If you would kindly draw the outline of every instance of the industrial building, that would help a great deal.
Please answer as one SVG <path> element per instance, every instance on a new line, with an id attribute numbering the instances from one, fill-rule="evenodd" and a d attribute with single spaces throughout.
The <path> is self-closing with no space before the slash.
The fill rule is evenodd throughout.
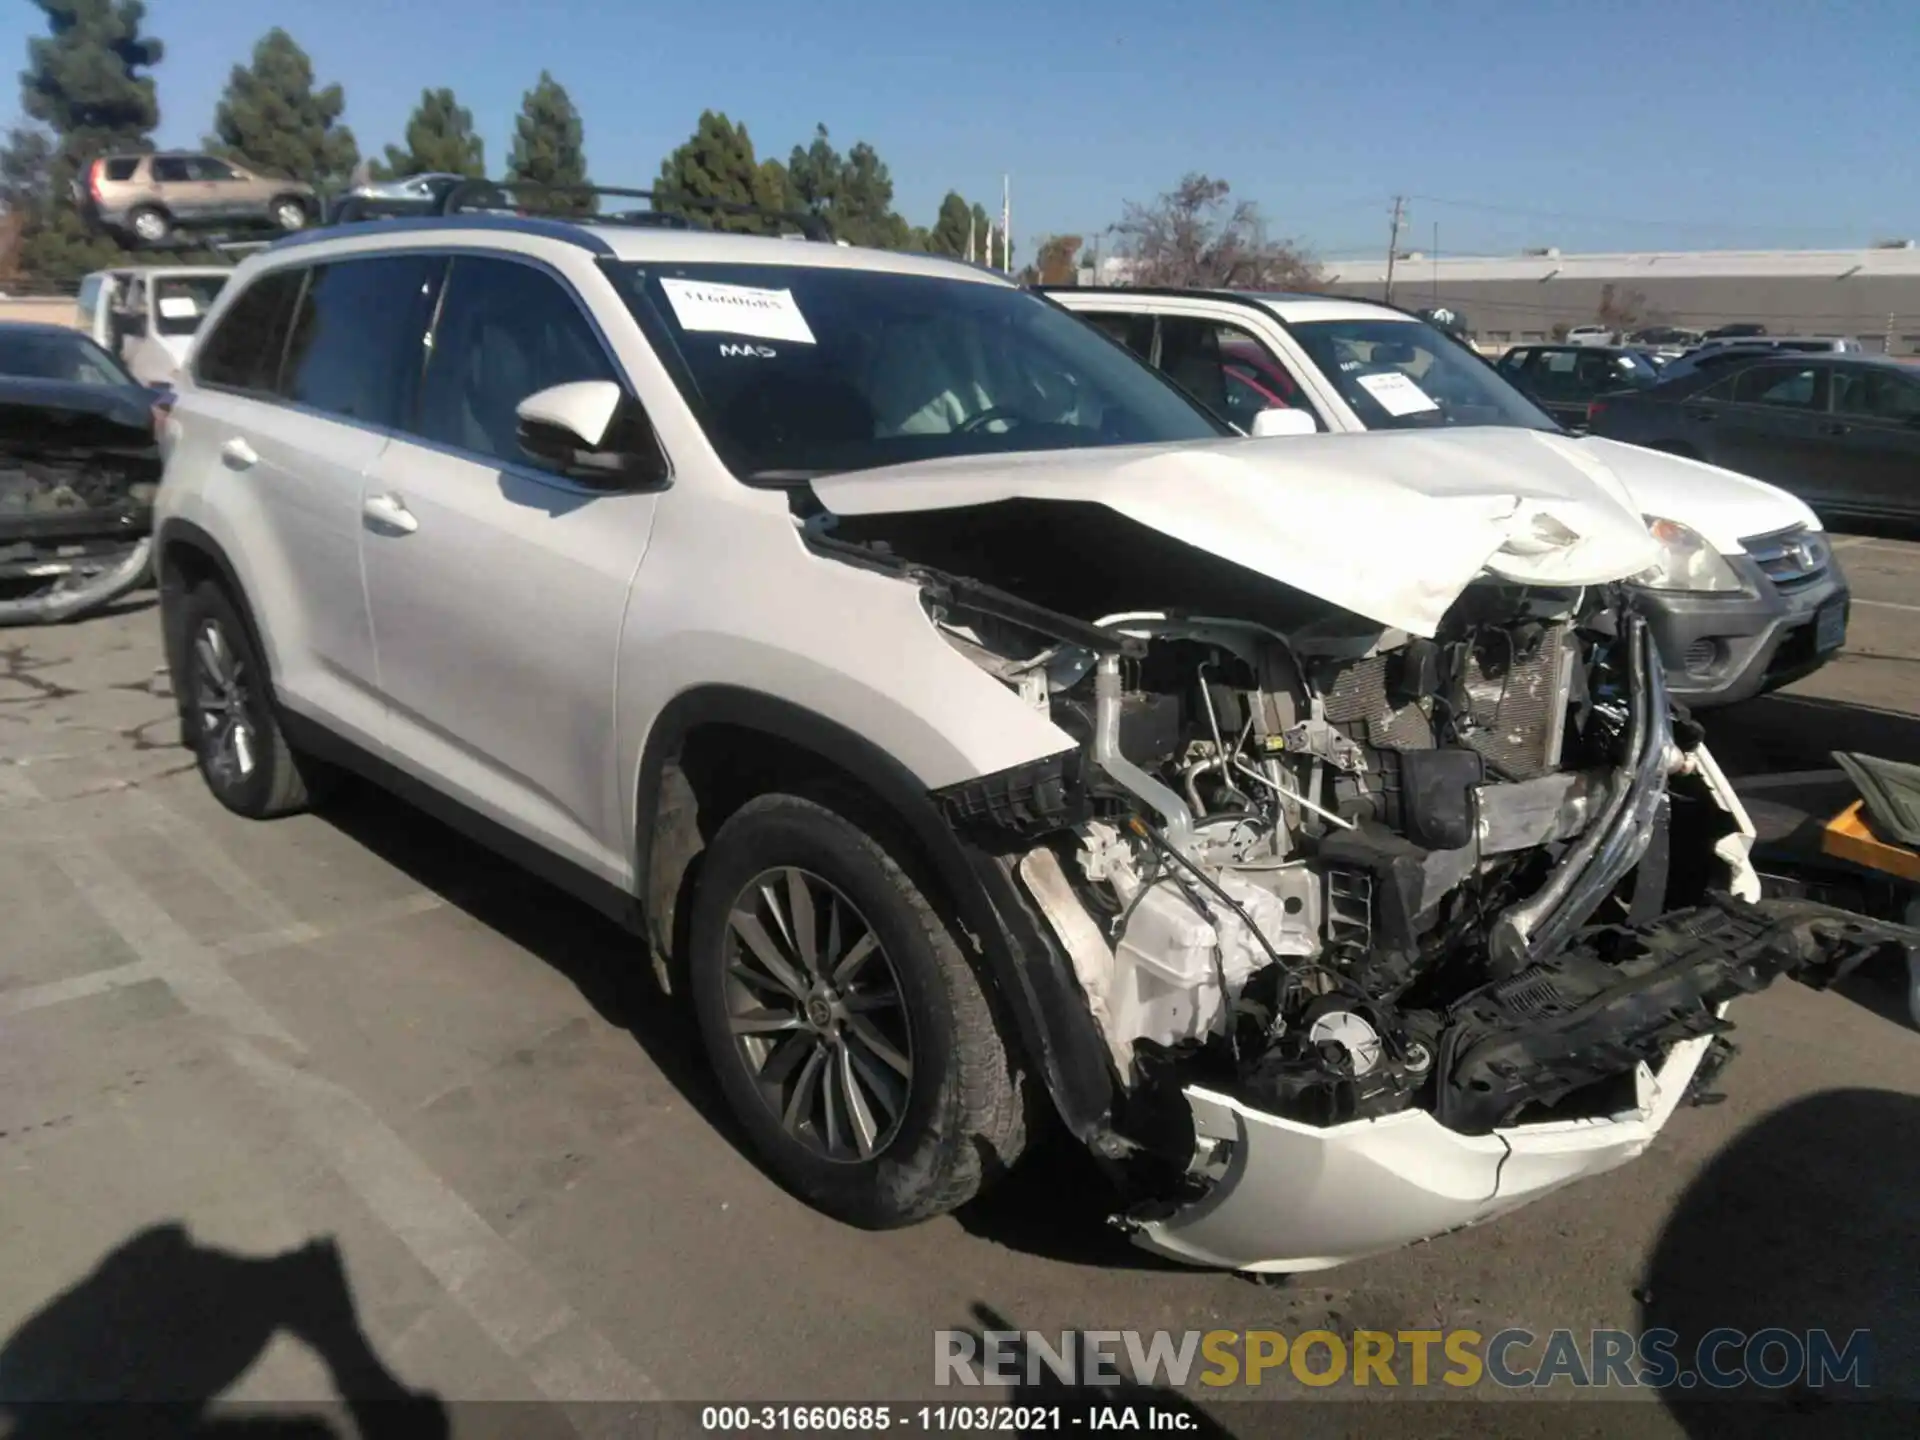
<path id="1" fill-rule="evenodd" d="M 1851 337 L 1870 352 L 1920 356 L 1920 246 L 1905 239 L 1853 250 L 1564 254 L 1550 247 L 1509 257 L 1439 257 L 1416 251 L 1395 257 L 1391 300 L 1409 307 L 1445 306 L 1461 313 L 1482 347 L 1551 339 L 1556 328 L 1589 324 L 1668 325 L 1702 329 L 1738 322 L 1763 323 L 1770 333 Z M 1383 257 L 1321 262 L 1328 291 L 1379 300 L 1385 293 L 1388 263 Z"/>

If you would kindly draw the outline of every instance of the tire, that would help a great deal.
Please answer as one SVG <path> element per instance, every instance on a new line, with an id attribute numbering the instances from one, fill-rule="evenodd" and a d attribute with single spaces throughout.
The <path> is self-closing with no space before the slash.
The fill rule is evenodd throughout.
<path id="1" fill-rule="evenodd" d="M 832 808 L 797 796 L 773 793 L 749 802 L 724 824 L 705 853 L 690 928 L 690 986 L 705 1047 L 727 1101 L 770 1173 L 793 1193 L 830 1216 L 870 1230 L 903 1226 L 954 1210 L 1016 1160 L 1026 1141 L 1025 1103 L 979 976 L 920 885 L 874 837 Z M 794 902 L 794 875 L 808 892 L 821 959 L 837 935 L 840 971 L 836 987 L 831 963 L 816 967 L 827 983 L 801 981 L 804 954 L 786 935 L 804 933 L 802 924 L 784 926 L 761 887 L 770 888 L 789 921 L 802 910 Z M 799 986 L 783 984 L 741 927 L 755 923 Z M 767 1027 L 760 1033 L 735 1035 L 735 1015 Z M 866 1127 L 847 1098 L 849 1084 L 858 1089 Z M 854 974 L 847 970 L 855 949 L 864 951 Z"/>
<path id="2" fill-rule="evenodd" d="M 172 663 L 172 685 L 182 711 L 184 735 L 208 790 L 229 810 L 252 819 L 272 818 L 305 810 L 311 802 L 310 777 L 317 777 L 320 767 L 298 755 L 287 742 L 277 719 L 269 674 L 250 627 L 224 588 L 208 580 L 191 589 L 182 606 L 180 637 Z"/>
<path id="3" fill-rule="evenodd" d="M 305 204 L 297 198 L 281 197 L 272 202 L 268 209 L 268 218 L 276 229 L 290 233 L 306 228 L 310 222 L 311 216 Z"/>
<path id="4" fill-rule="evenodd" d="M 135 238 L 148 245 L 164 244 L 170 237 L 174 228 L 171 218 L 162 210 L 153 206 L 144 206 L 132 211 L 127 220 L 128 228 Z"/>

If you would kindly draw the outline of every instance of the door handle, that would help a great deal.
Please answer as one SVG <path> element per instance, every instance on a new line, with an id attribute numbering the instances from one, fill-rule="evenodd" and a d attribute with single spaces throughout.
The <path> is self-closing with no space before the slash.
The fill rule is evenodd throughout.
<path id="1" fill-rule="evenodd" d="M 418 530 L 418 522 L 398 496 L 389 493 L 369 496 L 363 502 L 363 515 L 369 521 L 383 528 L 402 534 L 411 534 Z"/>
<path id="2" fill-rule="evenodd" d="M 1819 433 L 1831 436 L 1842 436 L 1848 433 L 1851 427 L 1843 422 L 1830 422 L 1822 424 L 1819 428 Z"/>
<path id="3" fill-rule="evenodd" d="M 1703 422 L 1712 421 L 1715 417 L 1712 410 L 1694 408 L 1685 411 L 1687 418 L 1694 421 Z"/>
<path id="4" fill-rule="evenodd" d="M 242 470 L 250 468 L 258 462 L 259 456 L 243 438 L 235 437 L 224 444 L 221 451 L 221 459 L 228 468 Z"/>

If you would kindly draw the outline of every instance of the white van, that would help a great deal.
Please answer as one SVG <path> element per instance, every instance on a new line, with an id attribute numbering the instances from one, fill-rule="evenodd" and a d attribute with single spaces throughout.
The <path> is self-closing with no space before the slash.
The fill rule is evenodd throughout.
<path id="1" fill-rule="evenodd" d="M 202 321 L 225 286 L 232 267 L 215 265 L 159 267 L 141 266 L 94 272 L 83 280 L 78 299 L 78 326 L 122 362 L 141 384 L 172 384 Z"/>

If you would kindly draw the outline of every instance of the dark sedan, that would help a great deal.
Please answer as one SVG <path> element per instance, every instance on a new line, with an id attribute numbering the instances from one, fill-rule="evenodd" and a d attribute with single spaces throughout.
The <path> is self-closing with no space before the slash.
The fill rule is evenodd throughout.
<path id="1" fill-rule="evenodd" d="M 1509 349 L 1496 364 L 1499 372 L 1565 428 L 1577 432 L 1587 429 L 1589 405 L 1599 396 L 1623 389 L 1646 389 L 1659 381 L 1660 368 L 1633 347 L 1562 344 L 1529 344 Z"/>
<path id="2" fill-rule="evenodd" d="M 84 334 L 61 326 L 0 322 L 0 624 L 46 623 L 81 616 L 133 588 L 146 576 L 153 497 L 162 473 L 157 437 L 166 393 L 137 384 L 122 366 Z"/>
<path id="3" fill-rule="evenodd" d="M 1775 353 L 1680 375 L 1646 390 L 1608 397 L 1593 406 L 1591 433 L 1698 459 L 1773 483 L 1799 496 L 1824 516 L 1920 521 L 1920 367 L 1885 357 Z"/>

